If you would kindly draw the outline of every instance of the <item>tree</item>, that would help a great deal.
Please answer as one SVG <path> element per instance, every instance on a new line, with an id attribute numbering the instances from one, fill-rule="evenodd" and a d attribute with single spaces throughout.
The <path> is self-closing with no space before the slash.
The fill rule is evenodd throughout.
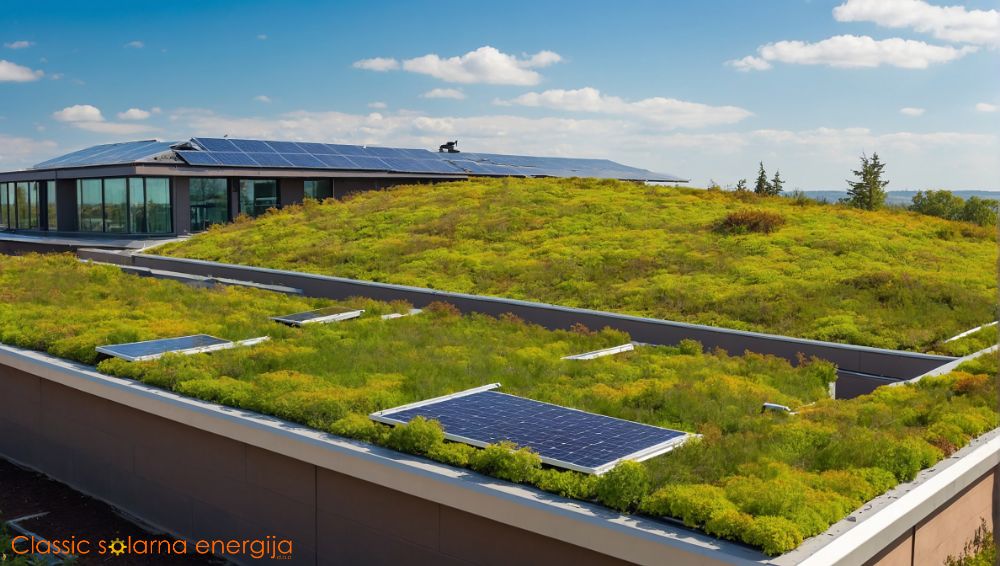
<path id="1" fill-rule="evenodd" d="M 739 180 L 736 184 L 735 189 L 738 192 L 747 192 L 748 188 L 747 187 L 747 180 L 744 178 Z"/>
<path id="2" fill-rule="evenodd" d="M 766 195 L 770 194 L 770 185 L 762 162 L 760 162 L 758 175 L 755 184 L 754 193 L 761 195 Z"/>
<path id="3" fill-rule="evenodd" d="M 781 194 L 784 181 L 781 179 L 779 170 L 776 170 L 775 174 L 770 183 L 770 190 L 769 194 L 777 196 Z"/>
<path id="4" fill-rule="evenodd" d="M 854 207 L 869 210 L 877 210 L 883 206 L 887 196 L 885 187 L 890 183 L 886 180 L 881 180 L 885 164 L 880 161 L 877 153 L 873 153 L 871 159 L 862 153 L 861 160 L 861 169 L 852 171 L 858 180 L 854 181 L 848 180 L 849 185 L 847 203 Z"/>
<path id="5" fill-rule="evenodd" d="M 973 196 L 966 200 L 963 208 L 958 217 L 961 220 L 978 224 L 981 226 L 996 226 L 998 221 L 998 208 L 1000 208 L 1000 202 L 992 199 L 983 199 Z"/>
<path id="6" fill-rule="evenodd" d="M 955 195 L 950 191 L 944 190 L 929 190 L 927 191 L 918 191 L 916 195 L 912 198 L 912 202 L 908 209 L 919 213 L 954 220 L 959 219 L 962 213 L 965 204 L 962 198 Z"/>

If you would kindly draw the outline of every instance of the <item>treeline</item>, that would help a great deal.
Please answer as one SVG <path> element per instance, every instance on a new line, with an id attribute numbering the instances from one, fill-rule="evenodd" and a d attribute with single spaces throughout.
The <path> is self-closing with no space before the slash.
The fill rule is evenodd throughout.
<path id="1" fill-rule="evenodd" d="M 923 214 L 953 220 L 969 222 L 984 226 L 995 226 L 998 221 L 998 208 L 1000 208 L 1000 202 L 993 199 L 985 199 L 974 196 L 964 199 L 947 190 L 928 190 L 926 191 L 918 191 L 908 209 Z"/>

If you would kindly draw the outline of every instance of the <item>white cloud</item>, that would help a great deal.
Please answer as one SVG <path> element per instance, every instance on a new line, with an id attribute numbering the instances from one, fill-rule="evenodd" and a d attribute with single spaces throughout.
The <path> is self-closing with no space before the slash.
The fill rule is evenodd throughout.
<path id="1" fill-rule="evenodd" d="M 271 98 L 269 96 L 263 95 L 257 95 L 252 99 L 258 102 L 264 103 L 268 103 L 272 102 Z"/>
<path id="2" fill-rule="evenodd" d="M 230 117 L 203 110 L 189 109 L 172 114 L 176 127 L 186 135 L 219 135 L 380 145 L 434 149 L 447 139 L 460 139 L 462 148 L 469 151 L 579 157 L 609 158 L 630 165 L 702 179 L 713 177 L 721 180 L 747 177 L 756 171 L 757 162 L 763 159 L 769 170 L 778 167 L 794 188 L 841 188 L 861 153 L 877 151 L 889 165 L 890 178 L 896 188 L 916 187 L 995 188 L 1000 169 L 996 156 L 1000 149 L 997 135 L 956 132 L 874 132 L 866 128 L 819 128 L 800 130 L 778 130 L 766 129 L 704 133 L 675 132 L 650 127 L 634 116 L 597 115 L 587 118 L 529 117 L 507 115 L 443 116 L 404 112 L 359 114 L 299 111 L 269 117 Z"/>
<path id="3" fill-rule="evenodd" d="M 268 35 L 266 34 L 258 34 L 255 38 L 262 41 L 266 41 L 268 39 Z"/>
<path id="4" fill-rule="evenodd" d="M 57 146 L 54 142 L 45 140 L 37 140 L 29 138 L 7 135 L 0 133 L 0 170 L 7 171 L 26 167 L 50 157 L 55 150 Z"/>
<path id="5" fill-rule="evenodd" d="M 37 80 L 43 76 L 44 72 L 40 70 L 35 70 L 4 60 L 0 60 L 0 82 L 28 82 Z"/>
<path id="6" fill-rule="evenodd" d="M 151 116 L 152 112 L 137 108 L 131 108 L 124 112 L 121 112 L 116 115 L 119 120 L 145 120 Z"/>
<path id="7" fill-rule="evenodd" d="M 927 110 L 923 108 L 913 107 L 905 107 L 900 109 L 900 113 L 907 116 L 915 117 L 923 115 Z"/>
<path id="8" fill-rule="evenodd" d="M 465 99 L 466 95 L 459 89 L 441 88 L 435 88 L 420 95 L 424 98 L 452 99 L 459 100 Z"/>
<path id="9" fill-rule="evenodd" d="M 407 71 L 432 76 L 446 82 L 471 84 L 476 83 L 515 85 L 534 85 L 540 83 L 541 75 L 532 69 L 547 67 L 562 60 L 562 56 L 550 51 L 542 51 L 523 58 L 504 53 L 491 46 L 484 46 L 463 55 L 446 58 L 431 54 L 403 61 L 402 68 Z"/>
<path id="10" fill-rule="evenodd" d="M 145 45 L 143 41 L 135 40 L 125 44 L 124 47 L 129 48 L 140 49 L 145 47 Z"/>
<path id="11" fill-rule="evenodd" d="M 587 87 L 573 90 L 555 89 L 542 92 L 530 92 L 506 101 L 496 101 L 502 105 L 519 105 L 533 107 L 543 107 L 566 111 L 585 112 L 633 116 L 644 122 L 652 122 L 664 128 L 695 128 L 715 125 L 736 123 L 752 115 L 751 111 L 735 106 L 715 106 L 663 97 L 655 97 L 632 101 L 627 101 L 619 97 L 603 94 L 597 88 Z"/>
<path id="12" fill-rule="evenodd" d="M 52 117 L 56 120 L 80 129 L 93 132 L 125 135 L 149 131 L 153 129 L 147 125 L 142 124 L 107 122 L 99 108 L 85 104 L 67 107 L 53 113 Z"/>
<path id="13" fill-rule="evenodd" d="M 975 109 L 980 112 L 990 113 L 997 112 L 1000 108 L 996 105 L 984 102 L 980 102 L 975 105 Z"/>
<path id="14" fill-rule="evenodd" d="M 383 109 L 387 108 L 388 105 L 384 102 L 378 101 L 375 101 L 368 103 L 367 107 L 374 109 Z"/>
<path id="15" fill-rule="evenodd" d="M 4 44 L 4 46 L 10 49 L 24 49 L 33 46 L 34 42 L 29 41 L 25 40 L 20 40 L 16 41 L 10 42 Z"/>
<path id="16" fill-rule="evenodd" d="M 760 46 L 757 50 L 757 56 L 750 56 L 726 62 L 741 71 L 769 69 L 772 62 L 808 65 L 823 65 L 840 68 L 873 68 L 885 65 L 909 69 L 923 69 L 935 64 L 953 61 L 978 50 L 975 46 L 952 47 L 934 45 L 919 41 L 896 38 L 876 40 L 868 36 L 840 35 L 812 43 L 797 41 L 780 41 Z"/>
<path id="17" fill-rule="evenodd" d="M 1000 10 L 970 10 L 962 6 L 940 6 L 932 5 L 923 0 L 848 0 L 833 10 L 834 19 L 843 22 L 871 22 L 883 27 L 896 28 L 907 28 L 922 33 L 927 33 L 938 39 L 956 42 L 984 45 L 1000 46 Z"/>
<path id="18" fill-rule="evenodd" d="M 392 58 L 375 57 L 354 62 L 352 66 L 355 68 L 379 72 L 382 72 L 399 69 L 400 65 L 396 59 Z"/>
<path id="19" fill-rule="evenodd" d="M 52 80 L 59 80 L 63 78 L 65 76 L 61 73 L 54 73 L 48 76 Z"/>

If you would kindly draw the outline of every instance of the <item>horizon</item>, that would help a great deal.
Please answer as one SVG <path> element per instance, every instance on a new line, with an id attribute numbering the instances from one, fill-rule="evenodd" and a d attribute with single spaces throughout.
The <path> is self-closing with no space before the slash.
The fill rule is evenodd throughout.
<path id="1" fill-rule="evenodd" d="M 1000 191 L 1000 78 L 996 73 L 1000 43 L 1000 1 L 788 0 L 777 10 L 729 0 L 694 5 L 645 2 L 621 6 L 593 0 L 568 13 L 555 3 L 519 3 L 499 13 L 477 5 L 439 11 L 440 4 L 391 2 L 344 6 L 298 0 L 279 3 L 255 0 L 235 4 L 217 0 L 191 5 L 146 4 L 117 0 L 89 6 L 65 1 L 6 3 L 0 37 L 0 170 L 16 170 L 89 145 L 144 138 L 185 139 L 196 136 L 268 138 L 432 149 L 457 138 L 463 151 L 612 159 L 626 165 L 673 173 L 703 187 L 713 180 L 724 186 L 753 177 L 761 160 L 770 174 L 779 169 L 789 190 L 840 190 L 863 154 L 880 153 L 893 186 L 916 190 L 934 189 Z M 592 40 L 615 29 L 631 29 L 628 42 L 611 43 Z"/>

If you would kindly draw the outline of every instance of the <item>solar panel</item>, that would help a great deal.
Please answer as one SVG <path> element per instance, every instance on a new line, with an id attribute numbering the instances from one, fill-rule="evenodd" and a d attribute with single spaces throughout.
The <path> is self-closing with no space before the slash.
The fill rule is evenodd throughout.
<path id="1" fill-rule="evenodd" d="M 106 165 L 129 163 L 158 155 L 169 150 L 177 142 L 164 142 L 153 140 L 144 140 L 140 141 L 106 144 L 86 148 L 33 165 L 32 169 L 42 169 L 58 167 L 68 167 Z"/>
<path id="2" fill-rule="evenodd" d="M 193 141 L 198 145 L 208 151 L 221 151 L 225 152 L 238 151 L 239 149 L 230 140 L 221 138 L 193 138 Z"/>
<path id="3" fill-rule="evenodd" d="M 346 320 L 359 317 L 364 313 L 364 309 L 353 309 L 342 307 L 328 307 L 319 309 L 287 315 L 271 317 L 271 320 L 294 326 L 300 326 L 313 323 L 326 323 Z"/>
<path id="4" fill-rule="evenodd" d="M 238 150 L 248 153 L 276 153 L 274 149 L 264 141 L 258 140 L 234 139 L 230 140 L 235 145 Z"/>
<path id="5" fill-rule="evenodd" d="M 337 169 L 359 169 L 360 167 L 352 160 L 346 156 L 340 155 L 314 154 L 326 167 Z"/>
<path id="6" fill-rule="evenodd" d="M 188 336 L 103 346 L 96 347 L 97 352 L 129 361 L 144 361 L 158 358 L 168 353 L 193 354 L 231 348 L 237 345 L 230 341 L 203 334 Z"/>
<path id="7" fill-rule="evenodd" d="M 297 143 L 285 141 L 267 141 L 266 143 L 275 151 L 279 153 L 309 153 L 309 152 L 300 147 Z"/>
<path id="8" fill-rule="evenodd" d="M 574 355 L 566 356 L 560 359 L 567 360 L 588 360 L 617 354 L 632 351 L 635 349 L 634 345 L 631 343 L 621 345 Z"/>
<path id="9" fill-rule="evenodd" d="M 220 165 L 219 161 L 212 156 L 209 152 L 197 151 L 177 151 L 177 154 L 186 162 L 190 165 Z"/>
<path id="10" fill-rule="evenodd" d="M 281 153 L 280 156 L 296 167 L 319 168 L 324 168 L 325 164 L 316 156 L 302 153 Z"/>
<path id="11" fill-rule="evenodd" d="M 244 166 L 257 167 L 260 165 L 246 153 L 233 151 L 231 152 L 210 152 L 208 153 L 222 165 L 233 166 Z"/>
<path id="12" fill-rule="evenodd" d="M 291 167 L 290 163 L 280 155 L 276 153 L 255 152 L 246 154 L 260 165 L 266 167 Z"/>
<path id="13" fill-rule="evenodd" d="M 447 439 L 481 447 L 506 440 L 536 451 L 544 463 L 585 473 L 602 474 L 624 460 L 640 461 L 665 453 L 680 445 L 690 437 L 688 433 L 582 411 L 493 391 L 499 384 L 490 385 L 375 413 L 369 416 L 374 420 L 393 425 L 405 424 L 417 416 L 439 421 Z"/>

